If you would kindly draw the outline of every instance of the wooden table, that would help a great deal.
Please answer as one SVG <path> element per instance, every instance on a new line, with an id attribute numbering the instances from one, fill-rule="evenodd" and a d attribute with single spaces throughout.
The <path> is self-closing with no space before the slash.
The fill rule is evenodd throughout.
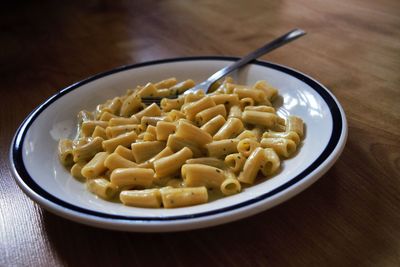
<path id="1" fill-rule="evenodd" d="M 318 0 L 282 1 L 119 1 L 94 1 L 44 1 L 40 3 L 28 1 L 4 4 L 0 12 L 0 77 L 1 81 L 0 136 L 0 266 L 116 266 L 124 264 L 131 266 L 400 266 L 400 64 L 400 3 L 394 0 L 376 1 L 347 0 L 329 1 Z M 23 194 L 12 177 L 8 160 L 10 142 L 17 127 L 32 109 L 59 90 L 86 77 L 121 65 L 171 57 L 213 55 L 228 55 L 239 56 L 296 26 L 308 31 L 307 36 L 286 47 L 273 52 L 262 58 L 295 68 L 317 79 L 327 86 L 343 105 L 348 118 L 349 132 L 347 144 L 342 155 L 334 166 L 316 183 L 298 196 L 274 208 L 243 220 L 207 229 L 175 233 L 151 234 L 116 232 L 93 228 L 66 220 L 45 211 Z"/>

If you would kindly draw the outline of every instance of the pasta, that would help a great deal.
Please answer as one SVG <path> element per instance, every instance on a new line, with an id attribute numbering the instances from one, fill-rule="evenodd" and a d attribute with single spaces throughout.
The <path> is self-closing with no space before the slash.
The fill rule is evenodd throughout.
<path id="1" fill-rule="evenodd" d="M 143 190 L 123 190 L 120 194 L 120 199 L 123 204 L 130 206 L 149 208 L 157 208 L 161 207 L 161 195 L 159 189 L 145 189 Z"/>
<path id="2" fill-rule="evenodd" d="M 163 206 L 166 208 L 173 208 L 185 206 L 189 206 L 208 202 L 208 196 L 207 189 L 203 186 L 199 187 L 193 187 L 179 188 L 165 187 L 160 189 L 162 200 Z"/>
<path id="3" fill-rule="evenodd" d="M 229 118 L 226 122 L 218 131 L 213 137 L 214 140 L 217 140 L 228 139 L 236 136 L 242 132 L 244 128 L 242 120 L 241 120 L 237 118 Z"/>
<path id="4" fill-rule="evenodd" d="M 120 201 L 123 205 L 141 208 L 176 208 L 201 204 L 210 201 L 209 195 L 229 196 L 239 193 L 245 188 L 275 176 L 282 167 L 281 161 L 294 156 L 305 136 L 304 123 L 300 117 L 291 115 L 284 118 L 279 116 L 271 104 L 278 95 L 278 90 L 264 81 L 258 81 L 252 86 L 235 84 L 230 76 L 214 87 L 214 91 L 206 95 L 201 91 L 185 95 L 181 94 L 195 85 L 191 79 L 180 82 L 173 77 L 154 83 L 150 82 L 133 90 L 128 90 L 125 95 L 115 97 L 97 106 L 93 112 L 83 110 L 78 113 L 78 131 L 75 139 L 60 139 L 58 146 L 58 154 L 61 164 L 70 170 L 71 175 L 80 181 L 85 182 L 87 190 L 105 200 Z M 142 97 L 166 97 L 173 94 L 180 94 L 176 99 L 163 98 L 159 107 L 156 103 L 147 106 L 142 103 Z"/>
<path id="5" fill-rule="evenodd" d="M 224 180 L 225 180 L 225 176 L 223 170 L 208 165 L 200 164 L 184 164 L 182 167 L 181 172 L 184 183 L 188 186 L 191 187 L 205 186 L 207 188 L 219 188 Z"/>
<path id="6" fill-rule="evenodd" d="M 97 179 L 92 179 L 88 180 L 87 185 L 87 189 L 91 192 L 95 194 L 104 199 L 111 199 L 116 193 L 117 195 L 118 190 L 117 186 L 112 183 L 106 179 L 104 178 L 95 178 Z"/>
<path id="7" fill-rule="evenodd" d="M 111 171 L 118 168 L 124 168 L 137 167 L 138 165 L 134 162 L 130 160 L 126 159 L 117 153 L 114 152 L 108 156 L 107 157 L 104 162 L 104 166 L 108 168 Z"/>
<path id="8" fill-rule="evenodd" d="M 210 134 L 210 135 L 214 135 L 225 123 L 226 122 L 225 118 L 221 115 L 219 115 L 210 120 L 202 126 L 201 127 L 202 130 Z"/>

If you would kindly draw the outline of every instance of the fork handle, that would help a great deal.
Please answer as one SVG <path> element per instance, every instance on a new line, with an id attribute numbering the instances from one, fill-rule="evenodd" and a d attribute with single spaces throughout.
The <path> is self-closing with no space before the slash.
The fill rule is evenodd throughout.
<path id="1" fill-rule="evenodd" d="M 279 37 L 250 53 L 234 63 L 218 71 L 209 77 L 207 81 L 210 85 L 208 88 L 203 88 L 206 94 L 211 85 L 220 79 L 233 71 L 239 68 L 253 60 L 277 48 L 298 38 L 306 34 L 305 30 L 299 29 L 295 29 Z"/>

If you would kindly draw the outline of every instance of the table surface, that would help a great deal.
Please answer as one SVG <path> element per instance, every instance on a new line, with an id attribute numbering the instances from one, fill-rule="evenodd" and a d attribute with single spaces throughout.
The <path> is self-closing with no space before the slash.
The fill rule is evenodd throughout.
<path id="1" fill-rule="evenodd" d="M 0 266 L 115 266 L 122 264 L 147 266 L 279 266 L 400 266 L 400 56 L 400 2 L 393 0 L 382 1 L 342 0 L 334 1 L 312 0 L 286 1 L 115 1 L 87 1 L 16 1 L 3 5 L 0 14 L 0 74 L 2 103 L 0 109 Z M 12 176 L 8 159 L 10 142 L 19 124 L 39 104 L 62 88 L 91 75 L 122 65 L 172 57 L 214 55 L 240 56 L 296 26 L 308 31 L 308 36 L 261 58 L 300 70 L 325 84 L 342 104 L 347 116 L 349 133 L 346 147 L 336 164 L 317 182 L 299 195 L 276 207 L 246 219 L 210 228 L 176 233 L 151 234 L 116 232 L 94 228 L 66 220 L 44 210 L 32 201 L 19 189 Z"/>

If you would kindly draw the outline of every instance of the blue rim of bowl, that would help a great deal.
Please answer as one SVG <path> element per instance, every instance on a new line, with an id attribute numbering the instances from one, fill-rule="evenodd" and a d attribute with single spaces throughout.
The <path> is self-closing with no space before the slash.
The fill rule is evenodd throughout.
<path id="1" fill-rule="evenodd" d="M 284 184 L 255 198 L 240 203 L 225 207 L 200 213 L 183 215 L 155 217 L 114 215 L 86 209 L 66 202 L 56 197 L 39 186 L 29 174 L 23 162 L 23 153 L 22 149 L 26 134 L 30 126 L 41 113 L 56 100 L 81 86 L 103 77 L 116 73 L 136 68 L 154 65 L 186 61 L 214 60 L 231 61 L 237 61 L 238 57 L 210 56 L 203 57 L 189 57 L 173 58 L 151 61 L 119 67 L 93 76 L 69 86 L 65 88 L 45 101 L 29 114 L 19 127 L 14 137 L 10 150 L 10 158 L 11 164 L 14 169 L 15 178 L 23 185 L 27 187 L 43 199 L 66 209 L 80 214 L 93 216 L 104 219 L 136 221 L 168 221 L 200 218 L 220 214 L 250 205 L 259 202 L 277 194 L 291 187 L 304 179 L 327 159 L 336 148 L 339 142 L 343 128 L 343 118 L 338 104 L 327 89 L 311 78 L 295 70 L 269 62 L 256 60 L 250 63 L 270 68 L 285 73 L 298 79 L 305 83 L 315 90 L 325 101 L 331 113 L 333 125 L 331 135 L 327 145 L 318 158 L 299 174 Z"/>

